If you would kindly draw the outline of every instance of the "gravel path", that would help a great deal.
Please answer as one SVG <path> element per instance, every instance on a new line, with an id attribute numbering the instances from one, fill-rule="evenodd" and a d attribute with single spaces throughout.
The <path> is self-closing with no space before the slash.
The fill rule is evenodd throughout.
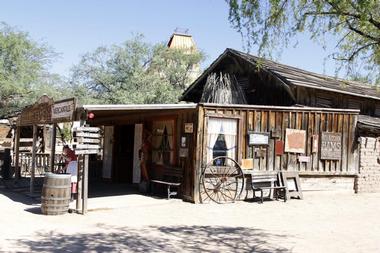
<path id="1" fill-rule="evenodd" d="M 19 194 L 0 189 L 0 224 L 1 228 L 0 241 L 0 251 L 5 252 L 200 252 L 346 252 L 380 252 L 380 194 L 363 194 L 357 195 L 344 192 L 320 192 L 304 193 L 305 200 L 291 200 L 285 203 L 281 201 L 268 201 L 261 205 L 257 203 L 243 202 L 221 205 L 213 204 L 195 205 L 176 199 L 170 200 L 153 198 L 135 194 L 113 197 L 94 198 L 89 200 L 89 215 L 68 214 L 60 216 L 45 216 L 40 214 L 39 205 L 29 198 Z"/>

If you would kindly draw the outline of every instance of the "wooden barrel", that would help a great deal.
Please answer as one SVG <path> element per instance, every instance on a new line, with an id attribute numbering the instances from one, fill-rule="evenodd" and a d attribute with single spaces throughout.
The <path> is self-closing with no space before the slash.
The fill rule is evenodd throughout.
<path id="1" fill-rule="evenodd" d="M 46 173 L 42 190 L 41 201 L 41 210 L 43 214 L 48 215 L 58 215 L 67 213 L 69 208 L 69 204 L 71 196 L 71 174 L 60 174 Z"/>

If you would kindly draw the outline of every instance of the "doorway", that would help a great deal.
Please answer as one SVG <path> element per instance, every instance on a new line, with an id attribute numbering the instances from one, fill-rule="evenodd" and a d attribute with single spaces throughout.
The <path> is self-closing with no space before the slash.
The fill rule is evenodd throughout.
<path id="1" fill-rule="evenodd" d="M 120 126 L 116 126 L 114 134 L 114 163 L 112 177 L 112 182 L 124 183 L 128 183 L 132 184 L 133 174 L 134 147 L 134 143 L 135 127 L 134 125 L 124 125 Z"/>

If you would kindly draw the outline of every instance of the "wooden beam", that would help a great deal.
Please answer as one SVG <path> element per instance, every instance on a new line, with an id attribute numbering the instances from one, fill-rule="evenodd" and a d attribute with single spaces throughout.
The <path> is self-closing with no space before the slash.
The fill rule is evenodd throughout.
<path id="1" fill-rule="evenodd" d="M 51 139 L 51 145 L 50 162 L 50 172 L 54 172 L 55 153 L 56 151 L 56 129 L 57 125 L 55 122 L 53 125 Z"/>
<path id="2" fill-rule="evenodd" d="M 82 213 L 83 215 L 87 213 L 87 209 L 88 193 L 88 183 L 89 159 L 89 155 L 84 155 L 83 157 L 84 161 L 82 182 Z"/>
<path id="3" fill-rule="evenodd" d="M 19 180 L 21 175 L 20 171 L 19 162 L 19 153 L 20 139 L 20 135 L 21 127 L 19 126 L 18 125 L 16 129 L 15 144 L 15 176 L 16 180 Z"/>
<path id="4" fill-rule="evenodd" d="M 32 156 L 32 166 L 31 171 L 30 188 L 30 194 L 33 194 L 34 190 L 35 173 L 36 161 L 36 156 L 37 146 L 36 148 L 37 140 L 37 125 L 33 125 L 33 139 Z"/>

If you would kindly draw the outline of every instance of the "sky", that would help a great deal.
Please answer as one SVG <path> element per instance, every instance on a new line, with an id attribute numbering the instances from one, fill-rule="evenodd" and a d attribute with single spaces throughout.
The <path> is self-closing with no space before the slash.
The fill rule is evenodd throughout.
<path id="1" fill-rule="evenodd" d="M 61 56 L 53 62 L 49 70 L 54 73 L 68 76 L 73 65 L 78 63 L 83 55 L 94 50 L 98 47 L 121 43 L 140 33 L 144 35 L 147 42 L 152 43 L 167 42 L 176 28 L 188 29 L 198 46 L 207 56 L 202 68 L 207 68 L 227 47 L 243 51 L 243 42 L 240 34 L 232 28 L 228 20 L 228 4 L 223 0 L 106 0 L 56 0 L 52 1 L 34 0 L 16 0 L 8 1 L 2 0 L 0 6 L 0 21 L 5 22 L 19 30 L 28 32 L 33 40 L 45 43 L 52 47 Z M 311 42 L 307 36 L 299 36 L 297 48 L 291 47 L 283 50 L 280 58 L 275 59 L 279 62 L 322 74 L 334 75 L 334 64 L 330 61 L 324 61 L 328 54 L 320 45 Z M 252 55 L 256 52 L 251 50 Z"/>

